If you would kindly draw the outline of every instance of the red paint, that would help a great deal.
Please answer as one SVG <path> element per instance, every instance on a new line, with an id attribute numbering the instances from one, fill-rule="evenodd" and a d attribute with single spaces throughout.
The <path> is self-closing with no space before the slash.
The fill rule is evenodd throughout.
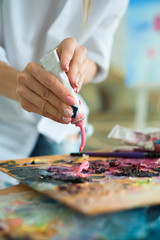
<path id="1" fill-rule="evenodd" d="M 12 204 L 20 206 L 24 204 L 24 201 L 19 200 L 15 200 L 11 202 L 11 206 Z"/>
<path id="2" fill-rule="evenodd" d="M 71 123 L 76 125 L 76 126 L 80 127 L 81 135 L 81 145 L 79 149 L 79 152 L 83 152 L 82 151 L 85 145 L 86 141 L 85 130 L 84 125 L 84 121 L 85 115 L 81 107 L 81 105 L 79 105 L 79 107 L 77 115 L 75 119 L 72 119 Z"/>
<path id="3" fill-rule="evenodd" d="M 23 219 L 19 218 L 12 218 L 14 219 L 9 219 L 8 222 L 9 226 L 14 227 L 20 227 L 25 224 L 24 223 Z"/>
<path id="4" fill-rule="evenodd" d="M 84 124 L 84 120 L 79 121 L 81 122 L 76 123 L 76 126 L 79 126 L 81 131 L 81 145 L 79 149 L 79 152 L 83 152 L 82 151 L 85 145 L 86 141 L 85 131 Z"/>

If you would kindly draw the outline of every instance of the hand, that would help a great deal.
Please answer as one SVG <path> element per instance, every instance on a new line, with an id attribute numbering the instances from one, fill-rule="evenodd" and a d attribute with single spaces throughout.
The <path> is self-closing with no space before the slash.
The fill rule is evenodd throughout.
<path id="1" fill-rule="evenodd" d="M 72 119 L 73 112 L 70 106 L 75 104 L 75 101 L 73 97 L 70 93 L 57 78 L 50 73 L 45 70 L 38 63 L 30 62 L 23 71 L 17 74 L 17 85 L 16 92 L 19 101 L 22 107 L 29 112 L 33 112 L 49 118 L 57 122 L 64 123 L 70 123 Z"/>
<path id="2" fill-rule="evenodd" d="M 67 74 L 71 84 L 75 92 L 78 93 L 81 88 L 84 81 L 88 60 L 86 56 L 86 48 L 82 46 L 79 46 L 75 39 L 73 38 L 68 38 L 64 40 L 57 46 L 57 53 L 60 59 L 61 67 Z"/>

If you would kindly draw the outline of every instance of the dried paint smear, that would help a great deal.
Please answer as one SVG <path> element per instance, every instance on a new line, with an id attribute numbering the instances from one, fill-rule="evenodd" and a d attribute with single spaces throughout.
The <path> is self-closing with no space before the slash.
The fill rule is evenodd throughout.
<path id="1" fill-rule="evenodd" d="M 86 217 L 48 198 L 31 191 L 25 191 L 27 192 L 16 193 L 8 194 L 10 195 L 0 197 L 0 239 L 5 240 L 9 239 L 16 240 L 28 240 L 51 239 L 52 236 L 54 240 L 72 240 L 91 239 L 95 240 L 118 239 L 128 240 L 133 239 L 139 239 L 139 236 L 143 236 L 146 239 L 152 239 L 153 233 L 159 232 L 160 222 L 158 217 L 160 213 L 160 208 L 158 207 L 141 209 L 133 211 L 128 211 L 98 216 Z M 155 216 L 155 210 L 157 214 Z M 154 239 L 158 239 L 158 236 Z"/>
<path id="2" fill-rule="evenodd" d="M 160 167 L 160 163 L 159 159 L 102 159 L 98 159 L 94 160 L 79 158 L 78 159 L 65 157 L 67 159 L 56 160 L 48 159 L 47 161 L 42 159 L 33 160 L 29 162 L 13 161 L 7 161 L 0 164 L 1 169 L 21 181 L 24 182 L 34 189 L 47 195 L 52 198 L 62 202 L 68 206 L 86 215 L 117 211 L 119 210 L 143 206 L 149 204 L 156 204 L 160 203 L 160 186 L 159 181 Z"/>

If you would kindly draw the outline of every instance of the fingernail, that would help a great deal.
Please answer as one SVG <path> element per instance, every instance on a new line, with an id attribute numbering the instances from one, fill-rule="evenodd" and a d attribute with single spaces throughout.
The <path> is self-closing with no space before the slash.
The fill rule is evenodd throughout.
<path id="1" fill-rule="evenodd" d="M 78 88 L 79 86 L 77 81 L 74 81 L 74 85 Z"/>
<path id="2" fill-rule="evenodd" d="M 69 70 L 69 65 L 67 64 L 65 64 L 65 69 L 67 73 Z"/>
<path id="3" fill-rule="evenodd" d="M 78 93 L 80 91 L 79 87 L 75 88 L 74 89 L 75 93 Z"/>
<path id="4" fill-rule="evenodd" d="M 64 114 L 68 117 L 72 117 L 73 115 L 73 111 L 68 108 L 65 108 L 64 110 Z"/>
<path id="5" fill-rule="evenodd" d="M 70 123 L 72 119 L 70 118 L 68 118 L 64 116 L 62 118 L 63 122 L 68 123 Z"/>
<path id="6" fill-rule="evenodd" d="M 75 99 L 73 98 L 74 97 L 68 96 L 67 95 L 66 100 L 69 105 L 75 105 L 76 103 Z"/>

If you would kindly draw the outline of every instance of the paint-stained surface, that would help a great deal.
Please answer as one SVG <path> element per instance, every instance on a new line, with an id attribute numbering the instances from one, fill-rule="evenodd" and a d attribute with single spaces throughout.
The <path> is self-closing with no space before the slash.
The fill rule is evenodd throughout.
<path id="1" fill-rule="evenodd" d="M 46 158 L 17 160 L 15 161 L 5 161 L 0 164 L 0 168 L 5 172 L 23 182 L 24 182 L 34 189 L 45 194 L 86 215 L 100 214 L 108 212 L 112 212 L 120 210 L 139 207 L 151 204 L 151 205 L 160 204 L 160 186 L 159 181 L 160 163 L 159 159 L 102 159 L 90 158 L 86 159 L 80 158 L 74 158 L 66 155 L 60 156 L 53 156 Z M 85 160 L 87 162 L 82 165 Z"/>
<path id="2" fill-rule="evenodd" d="M 0 239 L 3 240 L 9 239 L 16 240 L 44 240 L 48 239 L 61 240 L 83 240 L 81 239 L 90 240 L 128 240 L 135 239 L 140 240 L 159 239 L 160 235 L 159 233 L 160 223 L 160 206 L 142 208 L 134 210 L 118 212 L 119 213 L 106 214 L 95 216 L 87 217 L 78 213 L 51 199 L 40 194 L 21 184 L 21 185 L 9 188 L 9 189 L 0 191 Z"/>

